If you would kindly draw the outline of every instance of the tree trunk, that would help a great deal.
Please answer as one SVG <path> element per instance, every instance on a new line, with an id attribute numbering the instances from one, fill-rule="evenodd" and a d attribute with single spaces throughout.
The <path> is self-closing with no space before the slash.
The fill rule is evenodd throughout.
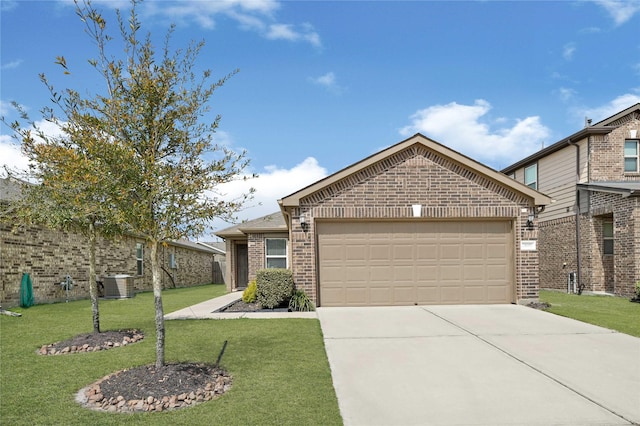
<path id="1" fill-rule="evenodd" d="M 89 226 L 89 287 L 92 306 L 93 330 L 96 333 L 100 333 L 100 326 L 99 311 L 96 276 L 96 239 L 97 241 L 95 226 L 92 222 Z"/>
<path id="2" fill-rule="evenodd" d="M 149 241 L 150 251 L 150 256 L 152 275 L 155 309 L 156 339 L 156 367 L 159 368 L 165 365 L 165 335 L 164 318 L 162 300 L 161 269 L 158 259 L 158 241 Z"/>

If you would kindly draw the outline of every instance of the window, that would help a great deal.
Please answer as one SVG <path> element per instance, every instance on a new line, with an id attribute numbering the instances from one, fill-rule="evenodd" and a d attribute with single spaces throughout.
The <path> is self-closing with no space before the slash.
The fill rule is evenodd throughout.
<path id="1" fill-rule="evenodd" d="M 287 240 L 284 238 L 266 238 L 266 268 L 287 268 Z"/>
<path id="2" fill-rule="evenodd" d="M 144 262 L 144 247 L 142 243 L 137 243 L 136 246 L 136 274 L 139 276 L 143 275 L 144 269 L 143 260 Z"/>
<path id="3" fill-rule="evenodd" d="M 524 183 L 529 187 L 537 190 L 538 189 L 538 185 L 537 163 L 526 167 L 524 172 L 525 176 Z"/>
<path id="4" fill-rule="evenodd" d="M 612 220 L 605 220 L 603 223 L 603 253 L 606 255 L 614 255 L 614 229 Z"/>
<path id="5" fill-rule="evenodd" d="M 638 170 L 639 163 L 638 140 L 625 140 L 624 151 L 624 172 L 638 173 L 639 169 Z"/>

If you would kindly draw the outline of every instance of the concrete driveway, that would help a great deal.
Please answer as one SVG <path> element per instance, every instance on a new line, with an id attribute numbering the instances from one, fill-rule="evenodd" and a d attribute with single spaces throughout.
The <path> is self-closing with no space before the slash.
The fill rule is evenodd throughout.
<path id="1" fill-rule="evenodd" d="M 640 339 L 526 307 L 514 305 L 492 305 L 488 306 L 428 306 L 361 308 L 319 308 L 318 313 L 344 425 L 609 425 L 640 424 Z"/>

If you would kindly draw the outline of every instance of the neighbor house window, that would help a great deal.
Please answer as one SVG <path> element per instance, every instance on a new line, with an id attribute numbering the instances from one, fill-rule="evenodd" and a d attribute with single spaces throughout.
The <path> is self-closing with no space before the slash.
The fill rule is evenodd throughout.
<path id="1" fill-rule="evenodd" d="M 525 176 L 524 182 L 528 187 L 538 190 L 538 182 L 537 163 L 526 167 L 524 172 Z"/>
<path id="2" fill-rule="evenodd" d="M 614 255 L 614 229 L 612 220 L 607 220 L 603 222 L 603 253 L 606 255 Z"/>
<path id="3" fill-rule="evenodd" d="M 136 246 L 136 272 L 138 276 L 139 276 L 143 275 L 144 267 L 143 263 L 144 259 L 144 247 L 142 243 L 137 243 Z"/>
<path id="4" fill-rule="evenodd" d="M 266 268 L 287 268 L 287 240 L 284 238 L 266 238 Z"/>
<path id="5" fill-rule="evenodd" d="M 625 140 L 624 151 L 624 172 L 638 172 L 639 160 L 639 146 L 638 148 L 639 140 Z"/>

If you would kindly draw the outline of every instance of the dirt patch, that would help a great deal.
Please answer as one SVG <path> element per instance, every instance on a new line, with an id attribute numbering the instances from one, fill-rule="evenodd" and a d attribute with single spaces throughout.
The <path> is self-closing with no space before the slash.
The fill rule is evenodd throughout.
<path id="1" fill-rule="evenodd" d="M 42 346 L 38 351 L 39 355 L 57 355 L 86 352 L 93 352 L 111 349 L 128 345 L 140 341 L 144 339 L 144 335 L 140 330 L 132 329 L 130 330 L 123 330 L 107 331 L 99 333 L 91 333 L 79 335 L 67 340 Z"/>
<path id="2" fill-rule="evenodd" d="M 155 365 L 132 368 L 109 375 L 79 392 L 77 396 L 78 402 L 91 409 L 115 413 L 161 411 L 178 409 L 191 406 L 217 398 L 231 388 L 232 378 L 225 370 L 208 365 L 192 363 L 181 363 L 177 364 L 168 364 L 158 369 Z"/>
<path id="3" fill-rule="evenodd" d="M 549 303 L 545 302 L 531 302 L 527 304 L 526 305 L 526 306 L 532 308 L 541 310 L 545 310 L 551 307 L 551 306 Z"/>

